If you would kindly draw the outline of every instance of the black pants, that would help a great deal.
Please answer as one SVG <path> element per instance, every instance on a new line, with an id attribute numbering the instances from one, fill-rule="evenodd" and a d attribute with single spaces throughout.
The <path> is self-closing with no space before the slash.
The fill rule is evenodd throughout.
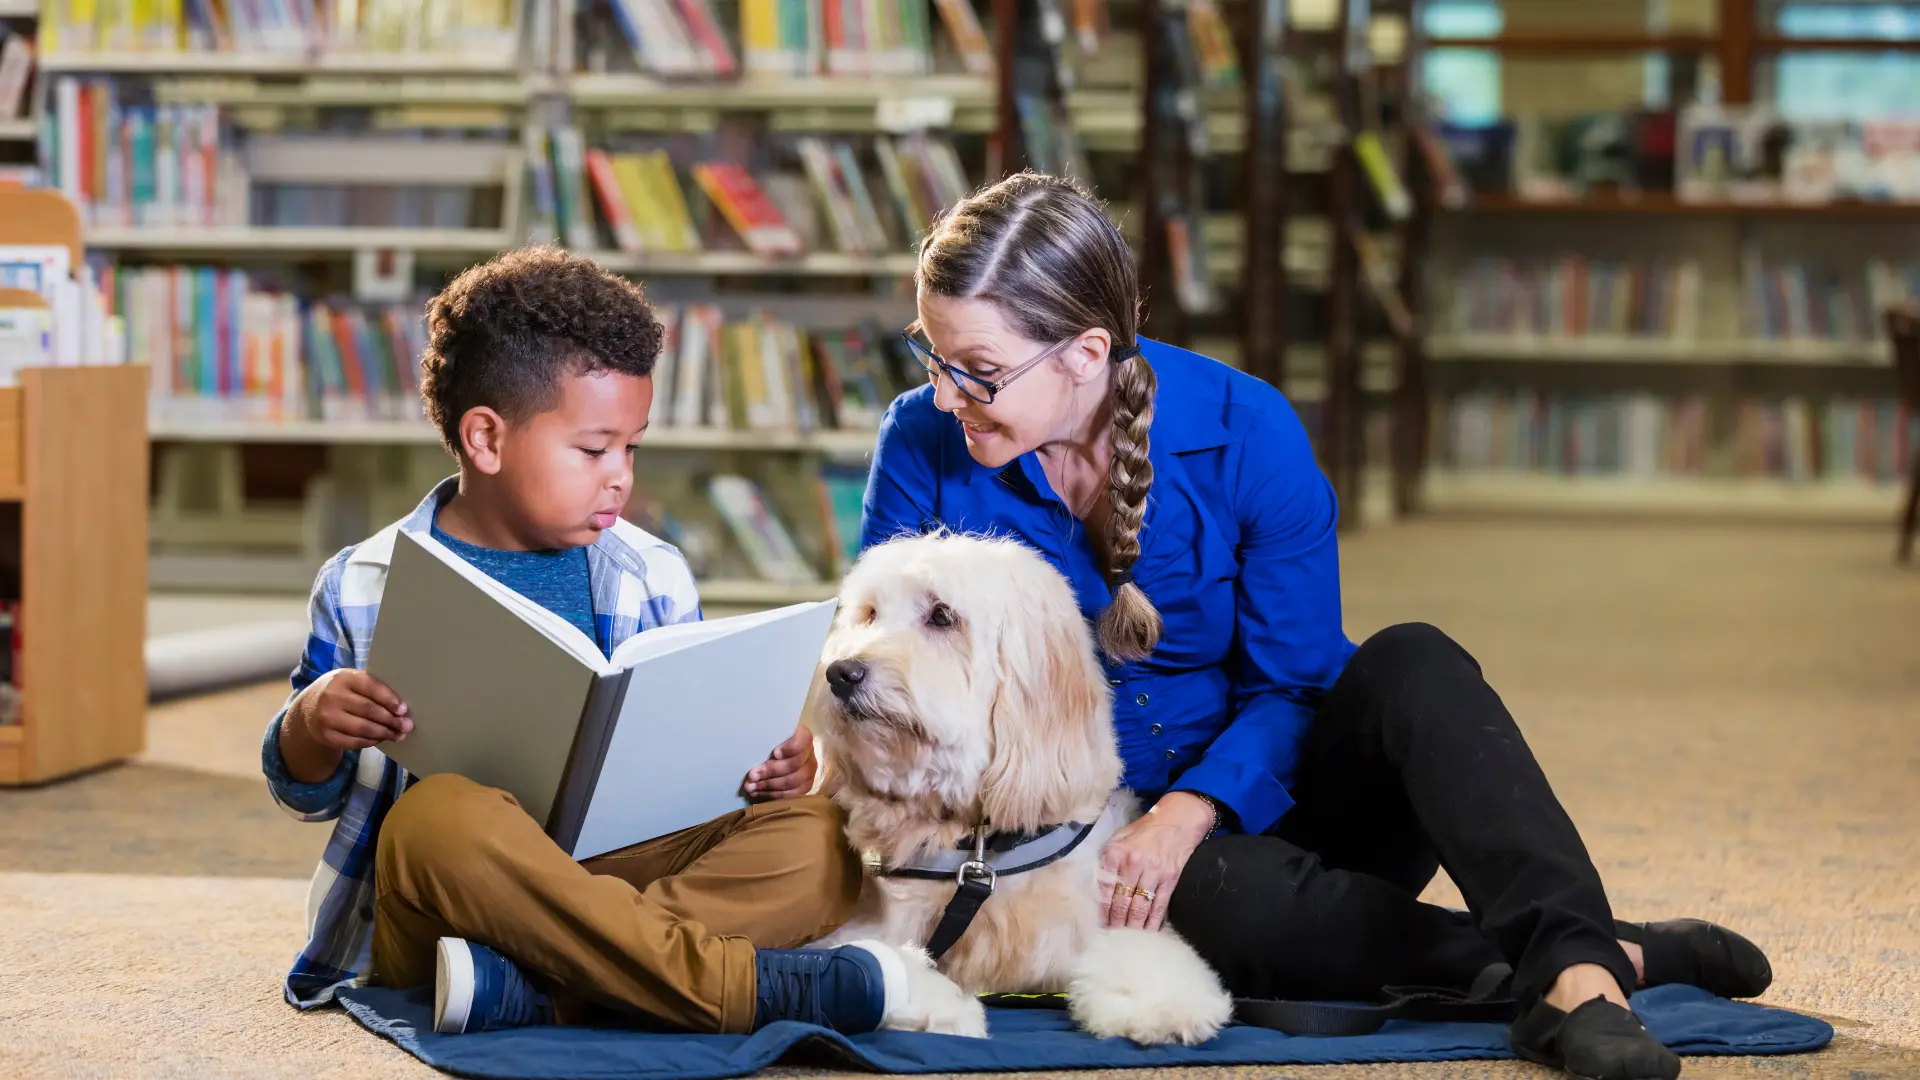
<path id="1" fill-rule="evenodd" d="M 1504 960 L 1514 968 L 1514 995 L 1526 1004 L 1541 996 L 1565 967 L 1582 961 L 1604 966 L 1631 992 L 1635 972 L 1615 938 L 1609 904 L 1588 853 L 1504 705 L 1467 651 L 1431 625 L 1405 624 L 1385 629 L 1362 644 L 1325 698 L 1307 742 L 1293 793 L 1297 803 L 1267 835 L 1227 835 L 1208 840 L 1195 851 L 1170 902 L 1169 921 L 1213 966 L 1236 996 L 1321 1000 L 1373 999 L 1384 985 L 1467 986 L 1487 965 Z M 1465 896 L 1471 915 L 1419 902 L 1417 897 L 1442 865 Z"/>

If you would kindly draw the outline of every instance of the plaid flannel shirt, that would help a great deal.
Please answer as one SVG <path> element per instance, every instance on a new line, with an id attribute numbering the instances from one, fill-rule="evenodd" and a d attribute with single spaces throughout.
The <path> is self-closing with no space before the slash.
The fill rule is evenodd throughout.
<path id="1" fill-rule="evenodd" d="M 389 809 L 412 780 L 407 772 L 376 749 L 347 751 L 333 777 L 318 783 L 301 783 L 288 774 L 277 737 L 288 707 L 284 705 L 264 733 L 263 768 L 276 803 L 303 822 L 335 821 L 334 829 L 308 890 L 307 913 L 308 940 L 284 982 L 287 1001 L 303 1009 L 330 1003 L 338 989 L 363 984 L 369 968 L 374 914 L 374 858 L 380 826 Z M 365 666 L 397 532 L 428 533 L 438 507 L 457 491 L 457 477 L 442 482 L 408 517 L 332 557 L 319 571 L 310 600 L 310 634 L 287 703 L 328 670 Z M 672 623 L 696 621 L 702 617 L 693 576 L 678 550 L 622 519 L 603 533 L 588 553 L 597 644 L 608 652 L 635 633 Z"/>

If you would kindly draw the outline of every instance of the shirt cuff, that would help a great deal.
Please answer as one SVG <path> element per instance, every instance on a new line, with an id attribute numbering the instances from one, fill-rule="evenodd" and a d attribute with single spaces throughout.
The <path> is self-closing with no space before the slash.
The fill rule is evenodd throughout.
<path id="1" fill-rule="evenodd" d="M 1269 830 L 1294 803 L 1290 794 L 1269 772 L 1240 763 L 1203 759 L 1174 780 L 1169 789 L 1191 791 L 1211 797 L 1221 803 L 1232 814 L 1233 822 L 1223 821 L 1223 827 L 1251 834 L 1261 834 Z"/>
<path id="2" fill-rule="evenodd" d="M 302 782 L 290 775 L 280 744 L 281 727 L 286 715 L 284 710 L 268 724 L 262 747 L 262 767 L 274 798 L 287 809 L 303 815 L 318 814 L 338 807 L 344 801 L 356 767 L 358 754 L 354 751 L 344 752 L 334 773 L 325 780 L 317 782 Z"/>

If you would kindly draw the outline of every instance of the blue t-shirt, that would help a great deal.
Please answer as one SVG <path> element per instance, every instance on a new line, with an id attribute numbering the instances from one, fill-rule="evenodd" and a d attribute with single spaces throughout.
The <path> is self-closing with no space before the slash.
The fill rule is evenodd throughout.
<path id="1" fill-rule="evenodd" d="M 578 627 L 591 640 L 597 641 L 587 549 L 583 547 L 540 551 L 509 551 L 480 547 L 451 536 L 438 526 L 437 516 L 430 532 L 433 538 L 494 579 Z"/>

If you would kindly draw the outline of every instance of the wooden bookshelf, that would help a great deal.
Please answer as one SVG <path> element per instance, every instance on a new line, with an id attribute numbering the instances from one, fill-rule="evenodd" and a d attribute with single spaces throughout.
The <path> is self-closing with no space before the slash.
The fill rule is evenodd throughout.
<path id="1" fill-rule="evenodd" d="M 0 783 L 15 784 L 45 781 L 138 754 L 145 744 L 145 629 L 148 448 L 145 433 L 147 377 L 142 367 L 27 368 L 20 387 L 0 389 L 0 477 L 17 468 L 22 480 L 17 489 L 0 480 L 0 496 L 19 505 L 23 653 L 18 677 L 24 692 L 23 713 L 11 747 L 0 748 Z"/>
<path id="2" fill-rule="evenodd" d="M 17 557 L 21 611 L 15 630 L 23 645 L 15 678 L 23 693 L 20 723 L 0 728 L 0 784 L 46 781 L 136 754 L 144 748 L 146 694 L 144 665 L 148 473 L 147 410 L 148 373 L 138 366 L 25 367 L 16 386 L 0 388 L 0 547 Z M 77 267 L 82 257 L 78 211 L 62 197 L 47 191 L 0 192 L 0 245 L 64 244 Z M 39 300 L 34 294 L 14 289 L 0 303 L 19 307 Z"/>

